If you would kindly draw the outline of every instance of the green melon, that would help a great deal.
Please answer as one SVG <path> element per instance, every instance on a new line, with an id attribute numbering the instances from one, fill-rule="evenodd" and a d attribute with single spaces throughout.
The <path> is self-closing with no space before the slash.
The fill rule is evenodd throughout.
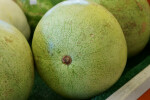
<path id="1" fill-rule="evenodd" d="M 25 36 L 27 40 L 29 40 L 30 34 L 30 28 L 26 18 L 23 12 L 17 4 L 16 4 L 11 0 L 0 0 L 0 20 L 6 21 L 8 23 L 14 25 L 17 29 L 21 31 L 21 33 Z"/>
<path id="2" fill-rule="evenodd" d="M 40 75 L 48 85 L 50 87 L 59 94 L 65 97 L 75 99 L 86 99 L 90 97 L 94 96 L 104 91 L 113 85 L 118 79 L 121 75 L 124 69 L 126 63 L 127 55 L 127 48 L 125 39 L 121 28 L 119 24 L 113 15 L 103 7 L 95 3 L 91 3 L 83 0 L 82 1 L 76 0 L 78 1 L 65 1 L 59 4 L 47 12 L 38 24 L 33 37 L 32 46 L 33 51 L 36 65 L 38 71 Z"/>
<path id="3" fill-rule="evenodd" d="M 32 53 L 27 41 L 26 40 L 22 34 L 14 27 L 8 24 L 3 21 L 0 21 L 0 100 L 27 100 L 28 97 L 32 87 L 34 78 L 34 67 L 33 62 Z"/>
<path id="4" fill-rule="evenodd" d="M 128 56 L 131 57 L 136 55 L 141 51 L 142 51 L 148 42 L 150 34 L 150 9 L 147 0 L 88 0 L 90 1 L 94 1 L 98 3 L 99 4 L 103 5 L 105 7 L 116 17 L 120 24 L 122 28 L 127 42 L 128 52 Z"/>
<path id="5" fill-rule="evenodd" d="M 18 5 L 22 8 L 26 15 L 28 19 L 30 25 L 33 30 L 34 30 L 39 21 L 46 12 L 51 8 L 58 3 L 62 1 L 65 1 L 63 0 L 13 0 L 18 4 L 20 4 Z"/>

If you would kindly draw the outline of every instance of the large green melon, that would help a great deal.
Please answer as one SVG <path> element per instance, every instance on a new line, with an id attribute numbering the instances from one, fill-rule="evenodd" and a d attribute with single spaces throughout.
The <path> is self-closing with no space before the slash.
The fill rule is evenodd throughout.
<path id="1" fill-rule="evenodd" d="M 75 99 L 86 99 L 90 97 L 94 96 L 104 91 L 113 85 L 118 79 L 121 75 L 124 69 L 126 63 L 127 55 L 127 48 L 125 39 L 121 28 L 119 24 L 113 15 L 103 7 L 95 3 L 91 3 L 83 0 L 82 1 L 76 0 L 78 1 L 65 1 L 57 5 L 46 13 L 46 14 L 41 20 L 37 26 L 34 35 L 32 43 L 32 47 L 37 68 L 40 75 L 48 85 L 50 87 L 59 94 L 65 97 Z"/>
<path id="2" fill-rule="evenodd" d="M 20 32 L 21 30 L 21 33 L 25 36 L 28 41 L 30 37 L 30 28 L 25 15 L 18 5 L 11 0 L 0 0 L 0 20 L 6 21 L 7 23 L 11 24 L 16 27 Z"/>
<path id="3" fill-rule="evenodd" d="M 0 100 L 27 100 L 28 97 L 32 88 L 34 77 L 34 67 L 32 53 L 28 43 L 22 34 L 14 27 L 4 22 L 5 21 L 0 21 Z"/>
<path id="4" fill-rule="evenodd" d="M 94 1 L 98 3 L 99 4 L 103 5 L 105 7 L 116 17 L 120 24 L 122 28 L 127 42 L 128 52 L 128 56 L 131 57 L 136 55 L 141 51 L 142 51 L 148 42 L 150 34 L 150 8 L 148 4 L 147 0 L 88 0 L 90 1 Z"/>
<path id="5" fill-rule="evenodd" d="M 63 0 L 13 0 L 18 4 L 20 4 L 18 5 L 22 8 L 26 15 L 28 19 L 30 25 L 32 29 L 33 31 L 34 29 L 38 23 L 39 21 L 48 10 L 58 3 L 62 1 L 65 1 Z"/>

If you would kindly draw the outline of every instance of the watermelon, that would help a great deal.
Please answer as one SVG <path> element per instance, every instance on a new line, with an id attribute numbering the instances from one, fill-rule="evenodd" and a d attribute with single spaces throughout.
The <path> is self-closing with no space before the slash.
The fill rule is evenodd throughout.
<path id="1" fill-rule="evenodd" d="M 35 28 L 39 21 L 46 12 L 51 8 L 62 1 L 65 1 L 63 0 L 14 0 L 22 9 L 27 17 L 29 23 L 32 31 L 34 31 Z"/>

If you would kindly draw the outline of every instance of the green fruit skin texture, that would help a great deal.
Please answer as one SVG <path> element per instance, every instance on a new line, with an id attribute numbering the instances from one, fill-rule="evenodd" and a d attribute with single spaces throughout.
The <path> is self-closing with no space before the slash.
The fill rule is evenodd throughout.
<path id="1" fill-rule="evenodd" d="M 119 24 L 112 14 L 108 12 L 105 8 L 95 3 L 91 3 L 83 0 L 81 1 L 65 1 L 59 4 L 47 12 L 38 24 L 33 37 L 32 46 L 34 56 L 36 65 L 38 71 L 41 76 L 50 87 L 59 94 L 65 97 L 73 99 L 86 99 L 90 97 L 94 96 L 104 91 L 113 85 L 118 79 L 121 75 L 124 69 L 126 63 L 127 55 L 127 48 L 125 39 L 121 28 Z M 72 59 L 72 64 L 68 65 L 62 63 L 62 58 L 68 54 Z"/>
<path id="2" fill-rule="evenodd" d="M 150 8 L 148 4 L 147 0 L 90 0 L 88 1 L 93 1 L 104 6 L 105 7 L 116 17 L 122 28 L 127 42 L 128 52 L 128 57 L 131 57 L 136 55 L 143 50 L 146 45 L 148 42 L 150 34 Z"/>
<path id="3" fill-rule="evenodd" d="M 25 36 L 27 40 L 29 40 L 30 34 L 30 28 L 25 15 L 21 9 L 16 3 L 11 0 L 0 0 L 0 20 L 6 21 L 7 23 L 11 24 L 17 28 L 17 29 L 21 31 L 21 33 Z"/>
<path id="4" fill-rule="evenodd" d="M 26 40 L 22 34 L 14 27 L 2 21 L 0 21 L 0 100 L 27 100 L 28 97 L 32 87 L 34 78 L 34 70 L 33 59 L 32 55 L 31 50 Z"/>
<path id="5" fill-rule="evenodd" d="M 32 29 L 36 29 L 35 28 L 37 25 L 39 21 L 48 10 L 58 3 L 62 1 L 65 1 L 63 0 L 36 0 L 37 2 L 36 4 L 32 4 L 32 2 L 29 2 L 34 0 L 14 0 L 22 9 L 25 13 L 28 19 L 28 21 Z"/>

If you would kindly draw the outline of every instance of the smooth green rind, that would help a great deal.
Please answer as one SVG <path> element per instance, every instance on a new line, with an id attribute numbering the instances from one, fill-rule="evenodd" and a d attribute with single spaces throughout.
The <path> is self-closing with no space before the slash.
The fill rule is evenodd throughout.
<path id="1" fill-rule="evenodd" d="M 21 33 L 25 36 L 28 41 L 30 37 L 30 28 L 26 18 L 23 12 L 17 4 L 16 4 L 11 0 L 0 0 L 0 20 L 6 21 L 7 23 L 11 24 L 17 28 L 17 29 L 21 31 Z"/>
<path id="2" fill-rule="evenodd" d="M 13 0 L 18 4 L 20 4 L 18 5 L 22 8 L 26 15 L 28 19 L 30 25 L 33 30 L 34 30 L 37 25 L 39 21 L 48 10 L 58 3 L 62 1 L 65 1 L 63 0 L 35 0 L 38 2 L 35 4 L 33 4 L 29 2 L 34 0 Z"/>
<path id="3" fill-rule="evenodd" d="M 55 91 L 61 95 L 68 98 L 79 99 L 85 99 L 96 95 L 99 93 L 104 91 L 113 85 L 118 79 L 121 75 L 124 69 L 126 63 L 127 55 L 127 51 L 126 42 L 123 33 L 119 24 L 112 14 L 110 13 L 104 8 L 96 3 L 91 3 L 83 0 L 81 1 L 66 1 L 61 3 L 57 5 L 49 11 L 46 14 L 39 23 L 35 31 L 32 44 L 32 47 L 37 68 L 37 69 L 41 76 L 50 87 Z M 69 55 L 72 59 L 72 63 L 70 65 L 66 65 L 62 63 L 62 59 L 65 55 Z"/>
<path id="4" fill-rule="evenodd" d="M 0 21 L 0 100 L 26 100 L 28 97 L 32 88 L 34 77 L 34 67 L 32 53 L 28 43 L 27 42 L 23 35 L 14 27 L 2 21 Z"/>
<path id="5" fill-rule="evenodd" d="M 103 5 L 105 7 L 116 17 L 122 28 L 127 42 L 128 52 L 128 56 L 131 57 L 136 55 L 143 50 L 146 45 L 148 42 L 150 34 L 150 8 L 148 4 L 147 0 L 88 0 L 90 1 L 94 1 L 99 4 Z"/>

